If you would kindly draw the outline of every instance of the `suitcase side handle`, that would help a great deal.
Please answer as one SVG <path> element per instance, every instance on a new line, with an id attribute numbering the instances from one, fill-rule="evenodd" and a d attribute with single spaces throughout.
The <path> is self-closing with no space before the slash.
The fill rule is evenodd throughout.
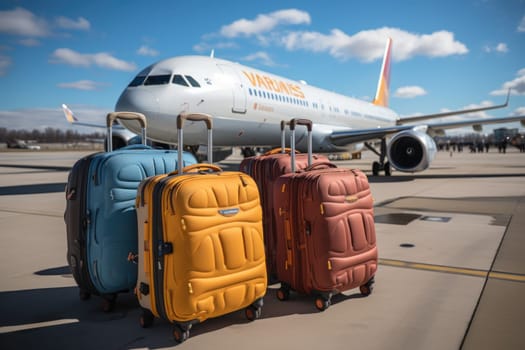
<path id="1" fill-rule="evenodd" d="M 335 163 L 327 162 L 318 162 L 309 166 L 304 169 L 305 172 L 313 170 L 320 169 L 337 168 L 337 165 L 333 164 Z"/>
<path id="2" fill-rule="evenodd" d="M 141 129 L 141 134 L 142 144 L 146 146 L 146 132 L 147 124 L 145 115 L 141 113 L 131 112 L 112 112 L 107 114 L 106 120 L 107 128 L 107 149 L 109 153 L 113 150 L 112 137 L 112 127 L 116 119 L 131 120 L 136 120 L 140 123 Z"/>
<path id="3" fill-rule="evenodd" d="M 197 169 L 208 170 L 210 170 L 216 172 L 222 172 L 222 168 L 216 165 L 210 164 L 200 163 L 202 164 L 194 164 L 184 167 L 182 172 L 185 173 L 190 172 Z M 167 175 L 170 176 L 179 174 L 179 170 L 174 170 Z"/>
<path id="4" fill-rule="evenodd" d="M 177 169 L 179 174 L 183 173 L 183 132 L 184 120 L 197 121 L 202 121 L 206 124 L 208 136 L 208 148 L 207 161 L 209 164 L 213 163 L 212 156 L 213 158 L 213 148 L 212 125 L 212 117 L 207 114 L 200 113 L 184 114 L 185 113 L 177 115 L 177 132 L 178 154 Z"/>
<path id="5" fill-rule="evenodd" d="M 282 153 L 288 153 L 288 155 L 291 151 L 291 149 L 289 148 L 275 148 L 273 149 L 268 151 L 263 154 L 264 156 L 277 154 Z M 296 151 L 296 153 L 301 153 L 298 151 Z"/>

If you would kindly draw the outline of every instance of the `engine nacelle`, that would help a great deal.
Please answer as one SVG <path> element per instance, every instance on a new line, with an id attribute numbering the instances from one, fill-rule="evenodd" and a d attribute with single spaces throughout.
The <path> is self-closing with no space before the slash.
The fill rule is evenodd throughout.
<path id="1" fill-rule="evenodd" d="M 415 172 L 422 171 L 428 168 L 436 153 L 436 145 L 434 141 L 429 135 L 424 132 L 412 130 L 408 130 L 396 134 L 390 141 L 387 147 L 387 154 L 391 165 L 397 170 L 405 172 Z"/>

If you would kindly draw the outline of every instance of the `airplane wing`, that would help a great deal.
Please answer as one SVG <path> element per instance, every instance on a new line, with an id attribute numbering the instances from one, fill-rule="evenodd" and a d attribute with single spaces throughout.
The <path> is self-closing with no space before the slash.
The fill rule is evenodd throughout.
<path id="1" fill-rule="evenodd" d="M 427 127 L 436 131 L 440 130 L 449 129 L 467 126 L 472 126 L 475 131 L 481 131 L 481 126 L 484 124 L 496 124 L 514 122 L 520 121 L 525 128 L 525 114 L 520 116 L 516 116 L 501 118 L 490 118 L 480 119 L 482 118 L 467 120 L 450 122 L 428 123 Z"/>
<path id="2" fill-rule="evenodd" d="M 418 116 L 401 118 L 397 120 L 397 125 L 402 125 L 421 121 L 426 120 L 439 118 L 452 116 L 457 115 L 473 113 L 477 112 L 503 108 L 507 107 L 509 101 L 510 95 L 511 90 L 509 89 L 505 103 L 495 106 L 483 107 L 468 109 L 459 110 L 427 115 Z"/>
<path id="3" fill-rule="evenodd" d="M 474 130 L 481 131 L 481 125 L 486 124 L 496 124 L 520 121 L 523 126 L 525 126 L 525 115 L 515 116 L 499 118 L 480 119 L 482 118 L 460 121 L 419 124 L 413 125 L 398 125 L 389 127 L 368 129 L 349 130 L 333 132 L 329 137 L 336 146 L 343 146 L 349 143 L 361 142 L 375 139 L 379 139 L 392 134 L 407 130 L 420 128 L 425 129 L 427 128 L 437 132 L 438 130 L 449 129 L 467 126 L 473 126 Z"/>
<path id="4" fill-rule="evenodd" d="M 363 129 L 349 130 L 333 132 L 330 136 L 331 142 L 337 146 L 344 146 L 350 143 L 362 142 L 374 139 L 379 139 L 391 134 L 414 128 L 414 126 L 402 125 L 395 126 L 382 128 Z"/>
<path id="5" fill-rule="evenodd" d="M 85 126 L 98 128 L 102 128 L 106 129 L 108 127 L 104 124 L 94 124 L 81 122 L 77 119 L 73 113 L 68 107 L 67 105 L 63 104 L 62 103 L 62 107 L 66 120 L 71 124 L 73 124 L 79 126 Z"/>

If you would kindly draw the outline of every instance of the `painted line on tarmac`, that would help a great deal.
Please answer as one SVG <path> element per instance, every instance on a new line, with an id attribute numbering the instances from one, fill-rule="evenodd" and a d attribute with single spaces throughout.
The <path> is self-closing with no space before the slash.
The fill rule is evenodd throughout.
<path id="1" fill-rule="evenodd" d="M 11 326 L 4 326 L 0 327 L 0 334 L 3 334 L 15 332 L 32 329 L 42 328 L 62 325 L 74 323 L 78 323 L 80 321 L 77 319 L 60 319 L 58 320 L 50 321 L 34 323 Z"/>
<path id="2" fill-rule="evenodd" d="M 491 272 L 484 270 L 473 269 L 439 265 L 412 262 L 392 259 L 379 259 L 379 265 L 412 269 L 445 273 L 456 274 L 475 277 L 488 278 L 525 283 L 525 275 L 516 274 L 501 272 Z"/>

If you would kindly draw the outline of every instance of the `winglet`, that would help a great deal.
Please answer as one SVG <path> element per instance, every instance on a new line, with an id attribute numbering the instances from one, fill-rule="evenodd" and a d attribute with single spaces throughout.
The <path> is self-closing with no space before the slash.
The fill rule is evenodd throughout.
<path id="1" fill-rule="evenodd" d="M 72 124 L 78 122 L 78 120 L 74 115 L 72 111 L 64 104 L 62 104 L 62 108 L 65 116 L 68 122 Z"/>
<path id="2" fill-rule="evenodd" d="M 66 119 L 70 124 L 74 124 L 76 126 L 83 126 L 99 128 L 106 128 L 106 124 L 95 124 L 82 122 L 76 117 L 68 106 L 64 104 L 61 105 L 62 109 Z"/>
<path id="3" fill-rule="evenodd" d="M 383 61 L 380 75 L 377 88 L 376 95 L 372 103 L 379 106 L 388 107 L 389 97 L 390 70 L 391 56 L 391 51 L 392 39 L 388 38 L 383 59 Z"/>

